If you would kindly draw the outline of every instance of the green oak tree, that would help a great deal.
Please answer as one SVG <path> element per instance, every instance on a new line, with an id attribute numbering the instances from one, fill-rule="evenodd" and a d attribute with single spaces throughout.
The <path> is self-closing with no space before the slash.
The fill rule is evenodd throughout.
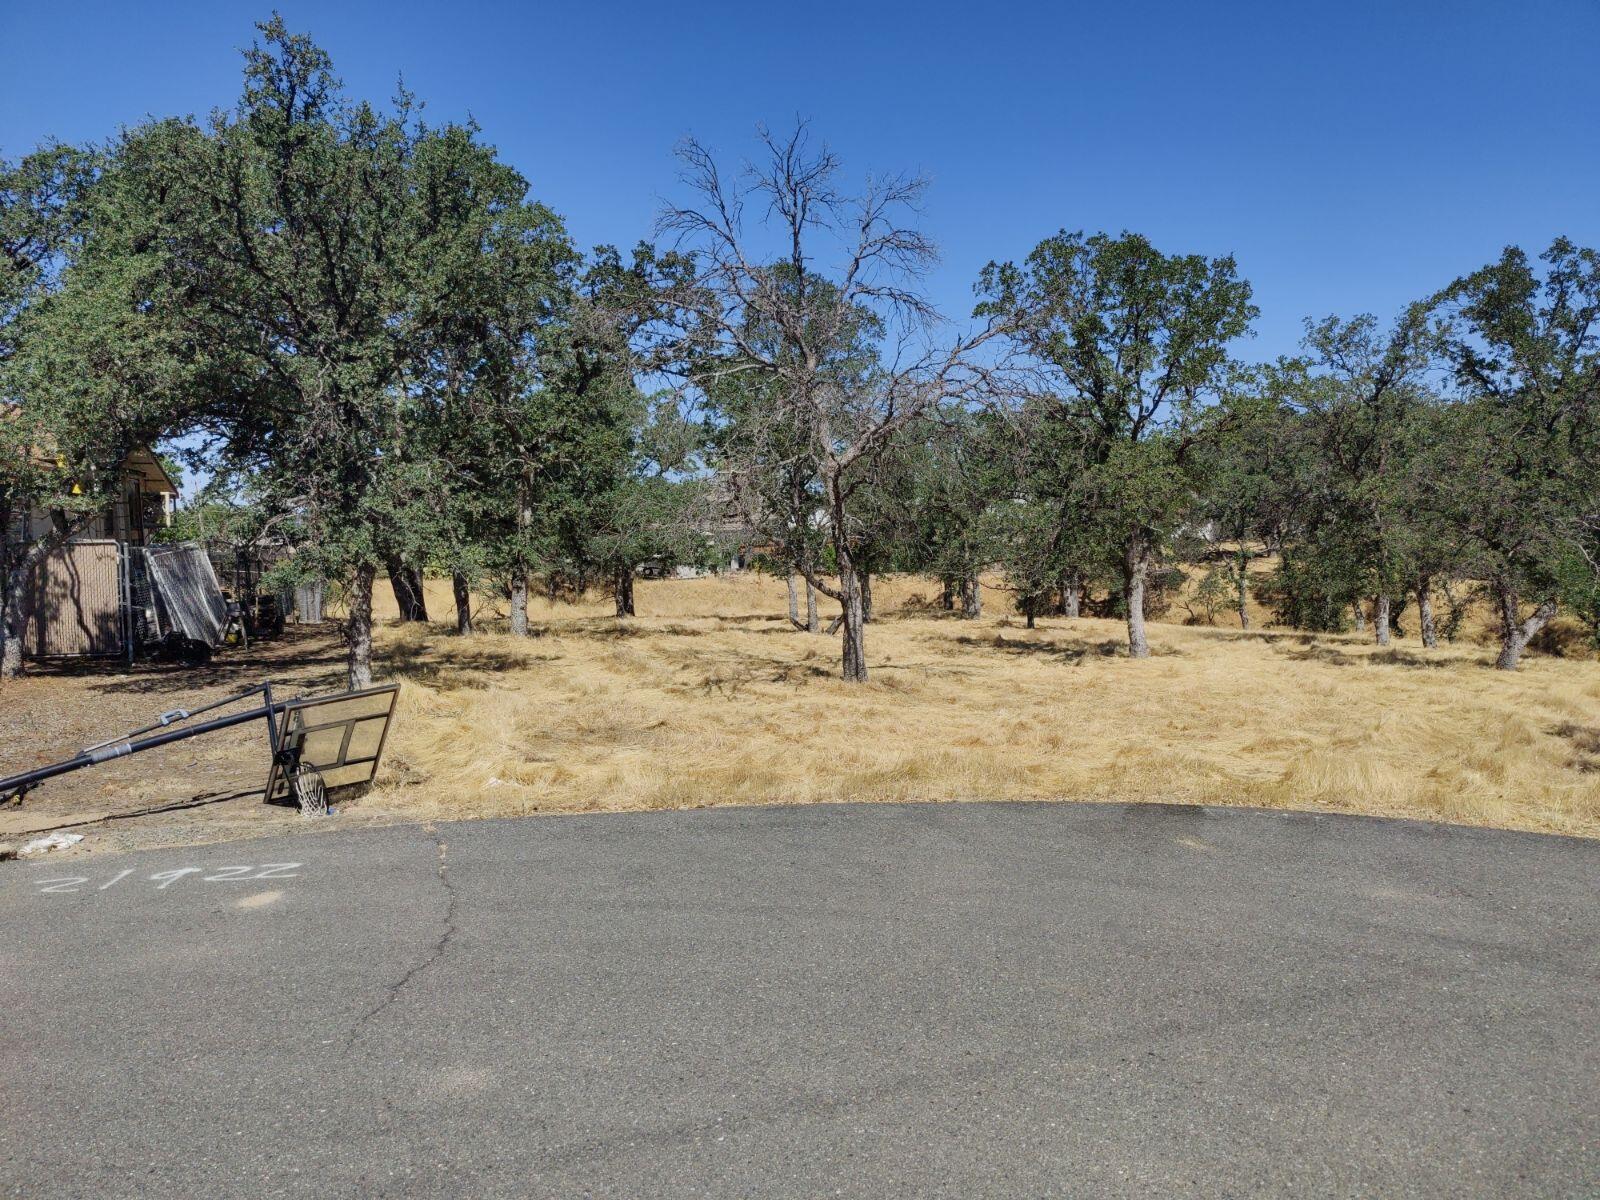
<path id="1" fill-rule="evenodd" d="M 1149 656 L 1144 607 L 1147 582 L 1165 544 L 1194 500 L 1195 447 L 1213 423 L 1212 414 L 1231 375 L 1230 343 L 1247 333 L 1256 314 L 1249 284 L 1238 277 L 1233 258 L 1163 254 L 1140 235 L 1060 233 L 1041 242 L 1021 265 L 991 263 L 980 277 L 978 315 L 1006 323 L 1011 341 L 1032 359 L 1045 381 L 1037 390 L 1054 398 L 1060 420 L 1071 425 L 1082 447 L 1084 467 L 1074 490 L 1118 549 L 1130 657 Z"/>
<path id="2" fill-rule="evenodd" d="M 1474 571 L 1494 596 L 1501 634 L 1498 668 L 1515 670 L 1528 643 L 1556 614 L 1564 592 L 1572 592 L 1574 563 L 1585 558 L 1600 507 L 1600 254 L 1561 238 L 1534 261 L 1519 248 L 1508 248 L 1497 261 L 1459 279 L 1436 296 L 1432 304 L 1444 327 L 1444 351 L 1467 416 L 1456 424 L 1455 469 L 1439 480 L 1451 520 L 1469 548 Z"/>
<path id="3" fill-rule="evenodd" d="M 547 230 L 551 219 L 521 201 L 526 184 L 513 172 L 496 166 L 470 126 L 428 127 L 403 93 L 388 113 L 344 94 L 325 52 L 274 17 L 245 55 L 244 92 L 234 109 L 216 112 L 204 127 L 182 124 L 152 163 L 159 240 L 168 253 L 171 300 L 162 315 L 208 355 L 229 385 L 218 387 L 210 423 L 221 469 L 249 474 L 265 504 L 297 515 L 307 537 L 299 555 L 306 568 L 345 584 L 348 681 L 357 688 L 372 678 L 371 595 L 377 569 L 392 562 L 415 569 L 436 543 L 449 462 L 435 453 L 430 411 L 481 340 L 473 327 L 502 314 L 507 284 L 497 273 L 516 274 L 494 250 Z"/>
<path id="4" fill-rule="evenodd" d="M 1332 317 L 1306 324 L 1304 371 L 1294 372 L 1283 399 L 1305 416 L 1305 433 L 1313 440 L 1324 474 L 1318 521 L 1343 562 L 1349 566 L 1356 596 L 1372 596 L 1375 639 L 1382 646 L 1390 642 L 1393 597 L 1406 595 L 1418 571 L 1407 552 L 1415 543 L 1409 528 L 1412 512 L 1412 429 L 1420 411 L 1434 402 L 1424 379 L 1433 361 L 1433 336 L 1423 305 L 1410 308 L 1385 332 L 1369 314 L 1345 321 Z"/>
<path id="5" fill-rule="evenodd" d="M 142 196 L 146 186 L 138 156 L 114 151 L 109 157 L 51 145 L 14 164 L 0 164 L 0 555 L 0 677 L 22 670 L 22 598 L 39 564 L 113 502 L 121 485 L 121 463 L 129 451 L 176 431 L 187 418 L 190 399 L 209 376 L 204 358 L 154 314 L 168 294 L 161 269 L 165 252 L 154 237 Z"/>

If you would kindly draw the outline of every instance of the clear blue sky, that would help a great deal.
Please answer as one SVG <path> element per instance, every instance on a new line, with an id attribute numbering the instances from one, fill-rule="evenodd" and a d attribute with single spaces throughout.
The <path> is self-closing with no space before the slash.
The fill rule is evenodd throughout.
<path id="1" fill-rule="evenodd" d="M 854 171 L 924 170 L 933 180 L 925 223 L 945 253 L 931 293 L 954 316 L 970 312 L 972 279 L 989 258 L 1017 257 L 1058 227 L 1142 231 L 1168 251 L 1235 252 L 1263 310 L 1249 358 L 1292 351 L 1303 316 L 1370 311 L 1386 316 L 1513 243 L 1539 249 L 1558 233 L 1600 245 L 1600 0 L 1299 3 L 883 3 L 861 0 L 848 4 L 348 3 L 284 0 L 285 19 L 325 45 L 352 91 L 383 100 L 400 74 L 438 120 L 471 114 L 584 244 L 636 241 L 675 182 L 671 146 L 688 132 L 734 156 L 749 153 L 757 121 L 780 126 L 802 113 Z M 270 8 L 263 3 L 8 2 L 0 6 L 0 153 L 11 158 L 43 138 L 98 139 L 148 114 L 203 113 L 238 96 L 241 48 Z"/>

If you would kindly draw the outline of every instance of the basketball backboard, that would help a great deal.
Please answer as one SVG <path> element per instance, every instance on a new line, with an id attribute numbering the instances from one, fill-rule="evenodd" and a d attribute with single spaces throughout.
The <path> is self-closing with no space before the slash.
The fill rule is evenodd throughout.
<path id="1" fill-rule="evenodd" d="M 327 791 L 371 782 L 378 768 L 398 692 L 397 683 L 362 690 L 287 702 L 281 710 L 278 738 L 281 753 L 275 757 L 269 772 L 265 799 L 270 803 L 293 804 L 297 803 L 284 765 L 314 767 Z"/>

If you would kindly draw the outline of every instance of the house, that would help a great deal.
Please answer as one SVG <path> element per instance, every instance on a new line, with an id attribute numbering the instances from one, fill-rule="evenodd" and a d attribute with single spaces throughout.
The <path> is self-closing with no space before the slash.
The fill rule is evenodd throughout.
<path id="1" fill-rule="evenodd" d="M 751 498 L 741 495 L 732 479 L 720 474 L 712 476 L 696 507 L 695 528 L 704 538 L 708 548 L 717 548 L 727 555 L 723 569 L 732 573 L 743 571 L 759 556 L 772 553 L 776 548 L 771 538 L 750 515 L 745 506 Z M 683 568 L 678 568 L 678 577 L 687 577 Z M 688 575 L 699 575 L 699 570 L 691 570 Z"/>
<path id="2" fill-rule="evenodd" d="M 171 524 L 178 488 L 151 450 L 141 446 L 128 454 L 121 463 L 115 498 L 64 545 L 50 552 L 36 567 L 23 599 L 23 654 L 28 657 L 119 656 L 129 653 L 133 642 L 136 602 L 133 592 L 142 573 L 130 568 L 130 548 L 148 546 L 158 530 Z M 18 515 L 4 536 L 11 546 L 32 541 L 50 529 L 50 512 L 38 509 Z"/>
<path id="3" fill-rule="evenodd" d="M 120 468 L 121 480 L 117 497 L 74 536 L 73 541 L 109 540 L 130 545 L 147 545 L 155 531 L 172 523 L 178 489 L 159 460 L 148 448 L 138 447 L 125 457 Z M 37 509 L 17 516 L 15 527 L 7 531 L 7 541 L 14 545 L 30 541 L 48 530 L 51 517 L 47 511 Z"/>

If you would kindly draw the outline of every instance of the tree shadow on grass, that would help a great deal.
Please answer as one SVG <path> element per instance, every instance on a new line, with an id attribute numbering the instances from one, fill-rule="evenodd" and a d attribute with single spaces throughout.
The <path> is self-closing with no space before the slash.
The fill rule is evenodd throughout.
<path id="1" fill-rule="evenodd" d="M 1339 667 L 1353 666 L 1362 661 L 1360 656 L 1351 655 L 1337 648 L 1313 642 L 1298 650 L 1279 650 L 1285 658 L 1298 662 L 1316 662 Z"/>
<path id="2" fill-rule="evenodd" d="M 874 622 L 929 621 L 947 622 L 967 620 L 958 609 L 946 610 L 936 605 L 921 607 L 902 604 L 892 609 L 874 611 Z"/>
<path id="3" fill-rule="evenodd" d="M 1574 753 L 1566 765 L 1570 768 L 1586 774 L 1600 771 L 1600 727 L 1580 725 L 1574 722 L 1565 722 L 1548 729 L 1549 733 L 1570 742 Z"/>
<path id="4" fill-rule="evenodd" d="M 667 657 L 679 679 L 666 689 L 681 695 L 718 695 L 732 699 L 752 685 L 773 684 L 800 687 L 814 682 L 841 681 L 841 667 L 835 639 L 815 639 L 804 642 L 805 652 L 799 656 L 753 652 L 748 648 L 719 648 L 709 652 L 703 647 L 685 648 Z M 897 662 L 873 660 L 869 651 L 869 673 L 916 671 L 959 675 L 967 673 L 939 662 Z M 805 633 L 794 631 L 796 639 L 806 638 Z"/>
<path id="5" fill-rule="evenodd" d="M 1364 664 L 1396 666 L 1412 669 L 1449 669 L 1453 664 L 1450 660 L 1430 657 L 1407 650 L 1393 647 L 1368 654 L 1351 653 L 1334 646 L 1313 642 L 1302 649 L 1294 650 L 1278 650 L 1288 659 L 1303 662 L 1317 662 L 1340 667 Z"/>
<path id="6" fill-rule="evenodd" d="M 382 674 L 398 679 L 446 689 L 462 688 L 484 690 L 491 685 L 483 676 L 505 673 L 537 664 L 559 660 L 562 656 L 557 653 L 530 655 L 512 653 L 487 647 L 462 650 L 460 642 L 453 642 L 446 654 L 440 654 L 431 644 L 407 645 L 386 650 L 378 659 Z"/>
<path id="7" fill-rule="evenodd" d="M 102 694 L 155 695 L 204 695 L 207 700 L 222 698 L 211 693 L 242 689 L 269 679 L 284 686 L 286 696 L 298 690 L 326 691 L 344 683 L 346 655 L 340 640 L 326 628 L 290 627 L 280 638 L 252 643 L 248 648 L 223 646 L 209 662 L 199 665 L 141 659 L 130 665 L 121 660 L 79 660 L 30 666 L 30 674 L 58 677 L 102 677 L 89 689 Z"/>
<path id="8" fill-rule="evenodd" d="M 1285 630 L 1246 630 L 1221 626 L 1185 625 L 1187 631 L 1217 640 L 1258 642 L 1269 645 L 1291 643 L 1306 646 L 1317 644 L 1320 640 L 1334 635 L 1309 632 Z"/>
<path id="9" fill-rule="evenodd" d="M 759 656 L 744 656 L 716 662 L 706 667 L 703 660 L 699 665 L 706 668 L 698 681 L 671 686 L 668 690 L 736 700 L 747 687 L 759 684 L 772 684 L 800 686 L 813 681 L 830 679 L 837 674 L 836 669 L 824 660 L 812 658 L 793 660 Z"/>
<path id="10" fill-rule="evenodd" d="M 1392 647 L 1388 649 L 1376 652 L 1369 657 L 1371 662 L 1415 668 L 1434 669 L 1446 669 L 1452 665 L 1448 660 L 1433 658 L 1404 649 Z"/>
<path id="11" fill-rule="evenodd" d="M 599 642 L 610 642 L 662 636 L 673 637 L 704 637 L 708 631 L 677 623 L 664 625 L 638 624 L 628 620 L 608 617 L 576 620 L 570 623 L 550 624 L 540 633 L 552 636 Z"/>
<path id="12" fill-rule="evenodd" d="M 1053 659 L 1070 664 L 1077 664 L 1090 657 L 1115 657 L 1126 654 L 1126 645 L 1117 639 L 1066 642 L 1012 639 L 1001 634 L 991 636 L 963 635 L 951 639 L 932 637 L 923 639 L 924 643 L 939 646 L 956 646 L 967 650 L 998 651 L 1012 656 Z"/>

